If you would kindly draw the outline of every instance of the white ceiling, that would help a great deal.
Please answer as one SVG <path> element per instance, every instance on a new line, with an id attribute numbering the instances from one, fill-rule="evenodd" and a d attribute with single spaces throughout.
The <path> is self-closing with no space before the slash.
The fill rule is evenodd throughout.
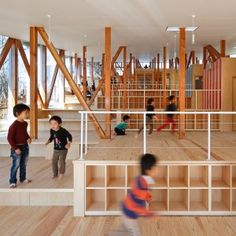
<path id="1" fill-rule="evenodd" d="M 182 26 L 191 25 L 192 22 L 191 15 L 196 13 L 196 24 L 200 26 L 196 34 L 196 45 L 191 46 L 191 33 L 187 35 L 188 41 L 187 46 L 187 50 L 195 49 L 200 54 L 203 46 L 207 44 L 218 45 L 221 39 L 227 39 L 227 52 L 233 53 L 236 45 L 236 0 L 158 0 L 54 0 L 0 0 L 0 34 L 15 37 L 25 40 L 29 40 L 29 26 L 33 25 L 40 26 L 42 25 L 48 28 L 48 21 L 47 14 L 52 15 L 52 40 L 56 47 L 65 49 L 73 52 L 77 52 L 81 55 L 82 45 L 88 46 L 88 57 L 95 56 L 96 59 L 100 59 L 104 46 L 104 26 L 112 26 L 112 44 L 113 54 L 120 45 L 128 45 L 128 52 L 131 52 L 142 60 L 148 59 L 157 53 L 162 51 L 162 48 L 168 44 L 168 53 L 171 58 L 174 53 L 174 37 L 173 33 L 166 33 L 164 29 L 168 26 Z M 86 39 L 83 35 L 87 35 Z"/>

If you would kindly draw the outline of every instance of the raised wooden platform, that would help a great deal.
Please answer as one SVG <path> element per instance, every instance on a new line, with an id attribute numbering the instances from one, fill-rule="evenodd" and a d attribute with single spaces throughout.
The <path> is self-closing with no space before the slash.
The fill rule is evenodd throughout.
<path id="1" fill-rule="evenodd" d="M 73 207 L 0 207 L 0 235 L 5 236 L 20 236 L 24 235 L 43 236 L 54 236 L 58 235 L 63 236 L 74 236 L 81 235 L 91 236 L 95 235 L 100 236 L 104 235 L 120 224 L 120 217 L 99 217 L 73 218 Z M 143 235 L 154 236 L 210 236 L 223 235 L 232 236 L 236 235 L 236 217 L 159 217 L 161 218 L 150 220 L 140 219 L 140 226 Z"/>
<path id="2" fill-rule="evenodd" d="M 149 152 L 157 155 L 160 160 L 173 161 L 202 161 L 207 159 L 207 132 L 186 132 L 186 138 L 182 140 L 178 140 L 178 133 L 174 134 L 174 135 L 167 131 L 158 133 L 158 135 L 155 130 L 152 135 L 147 135 L 147 152 Z M 127 136 L 113 136 L 111 140 L 101 140 L 98 144 L 91 147 L 85 158 L 87 160 L 137 160 L 143 152 L 143 134 L 141 134 L 135 139 L 135 132 L 128 132 Z M 211 136 L 212 148 L 212 160 L 227 161 L 236 161 L 236 132 L 212 132 Z"/>

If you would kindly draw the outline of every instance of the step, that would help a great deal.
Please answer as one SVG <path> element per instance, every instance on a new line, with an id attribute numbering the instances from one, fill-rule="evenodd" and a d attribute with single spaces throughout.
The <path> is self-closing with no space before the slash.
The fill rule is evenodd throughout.
<path id="1" fill-rule="evenodd" d="M 73 206 L 73 203 L 74 189 L 19 189 L 15 188 L 17 189 L 0 189 L 0 205 L 3 206 Z"/>

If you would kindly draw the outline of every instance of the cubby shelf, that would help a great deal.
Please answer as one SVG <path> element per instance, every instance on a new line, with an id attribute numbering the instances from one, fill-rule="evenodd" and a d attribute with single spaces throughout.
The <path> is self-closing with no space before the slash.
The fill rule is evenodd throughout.
<path id="1" fill-rule="evenodd" d="M 105 209 L 105 190 L 92 189 L 88 189 L 87 191 L 86 189 L 86 211 L 104 211 Z"/>
<path id="2" fill-rule="evenodd" d="M 212 192 L 212 211 L 229 211 L 230 209 L 230 190 L 226 189 L 213 189 Z"/>
<path id="3" fill-rule="evenodd" d="M 125 189 L 121 190 L 123 189 L 111 189 L 107 190 L 107 211 L 119 211 L 120 209 L 120 205 L 122 201 L 125 197 L 126 193 Z"/>
<path id="4" fill-rule="evenodd" d="M 118 166 L 107 166 L 107 187 L 115 188 L 116 187 L 124 187 L 126 185 L 125 182 L 125 177 L 126 175 L 125 170 L 125 166 L 120 165 Z"/>
<path id="5" fill-rule="evenodd" d="M 171 189 L 170 191 L 169 189 L 170 206 L 169 210 L 172 211 L 188 211 L 188 190 L 186 189 Z"/>
<path id="6" fill-rule="evenodd" d="M 152 196 L 152 200 L 149 205 L 151 210 L 164 213 L 173 214 L 212 214 L 236 214 L 236 162 L 226 162 L 207 161 L 203 162 L 189 162 L 183 163 L 171 162 L 161 162 L 158 166 L 154 184 L 150 186 Z M 114 161 L 87 161 L 80 161 L 85 169 L 84 190 L 84 196 L 82 193 L 80 202 L 84 203 L 84 210 L 87 215 L 95 215 L 118 214 L 120 211 L 120 205 L 134 182 L 135 178 L 140 174 L 140 170 L 139 163 L 134 161 Z"/>
<path id="7" fill-rule="evenodd" d="M 87 166 L 86 171 L 86 187 L 88 188 L 92 188 L 97 187 L 97 188 L 101 187 L 105 187 L 105 166 L 101 166 L 97 165 L 98 166 Z"/>
<path id="8" fill-rule="evenodd" d="M 201 166 L 193 165 L 195 166 L 190 166 L 190 172 L 189 170 L 190 176 L 190 187 L 201 187 L 203 188 L 208 186 L 208 167 L 206 166 Z"/>
<path id="9" fill-rule="evenodd" d="M 207 211 L 208 209 L 208 190 L 204 189 L 191 189 L 190 192 L 190 211 Z"/>
<path id="10" fill-rule="evenodd" d="M 230 187 L 230 166 L 218 166 L 220 165 L 214 166 L 213 164 L 212 169 L 212 187 L 214 188 Z"/>
<path id="11" fill-rule="evenodd" d="M 187 187 L 188 185 L 188 166 L 183 166 L 177 165 L 175 166 L 170 166 L 169 169 L 169 182 L 170 182 L 169 186 L 172 187 L 176 188 L 177 187 Z"/>

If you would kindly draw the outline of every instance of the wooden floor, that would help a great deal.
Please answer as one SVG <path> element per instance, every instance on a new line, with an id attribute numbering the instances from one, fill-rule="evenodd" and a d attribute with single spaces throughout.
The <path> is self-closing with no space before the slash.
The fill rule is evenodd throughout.
<path id="1" fill-rule="evenodd" d="M 76 236 L 103 236 L 113 228 L 118 226 L 120 222 L 120 217 L 95 217 L 75 218 L 71 216 L 73 212 L 71 207 L 0 207 L 0 236 L 69 236 L 71 235 Z M 140 220 L 140 226 L 143 236 L 236 236 L 236 217 L 161 217 L 157 219 L 144 219 Z"/>
<path id="2" fill-rule="evenodd" d="M 147 135 L 147 152 L 155 154 L 159 157 L 160 160 L 175 161 L 207 160 L 207 132 L 186 132 L 186 139 L 180 140 L 178 138 L 178 134 L 172 134 L 168 132 L 155 133 L 151 135 Z M 136 160 L 143 152 L 143 135 L 141 134 L 135 139 L 135 132 L 130 132 L 125 136 L 113 136 L 112 140 L 103 140 L 97 145 L 92 146 L 87 154 L 86 159 L 91 160 Z M 212 132 L 211 139 L 212 145 L 212 159 L 217 160 L 236 161 L 236 132 Z"/>
<path id="3" fill-rule="evenodd" d="M 72 161 L 68 160 L 67 161 L 66 169 L 66 173 L 63 179 L 62 180 L 56 179 L 56 180 L 51 178 L 52 176 L 51 160 L 45 160 L 45 158 L 37 157 L 32 157 L 34 158 L 29 158 L 27 169 L 27 177 L 31 179 L 32 179 L 32 183 L 28 184 L 20 184 L 19 183 L 18 188 L 72 188 L 73 186 L 73 166 Z M 0 188 L 8 188 L 9 171 L 11 166 L 11 158 L 9 157 L 7 158 L 0 158 Z"/>

